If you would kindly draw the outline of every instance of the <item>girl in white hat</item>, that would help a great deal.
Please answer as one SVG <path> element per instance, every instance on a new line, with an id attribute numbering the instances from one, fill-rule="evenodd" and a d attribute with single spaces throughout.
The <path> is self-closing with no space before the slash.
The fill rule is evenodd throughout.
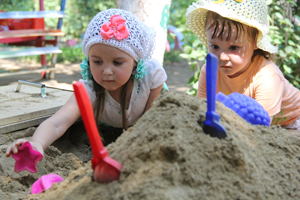
<path id="1" fill-rule="evenodd" d="M 281 71 L 272 60 L 277 52 L 277 48 L 270 43 L 268 39 L 268 28 L 267 23 L 268 7 L 265 0 L 200 0 L 189 7 L 186 14 L 187 21 L 187 25 L 203 44 L 207 46 L 209 52 L 215 54 L 219 60 L 217 86 L 217 93 L 222 92 L 227 95 L 234 92 L 238 92 L 251 97 L 261 104 L 268 113 L 271 119 L 271 124 L 278 124 L 284 127 L 300 130 L 300 120 L 298 119 L 300 115 L 300 92 L 285 79 Z M 197 97 L 206 98 L 206 64 L 201 69 Z"/>
<path id="2" fill-rule="evenodd" d="M 114 141 L 122 132 L 132 125 L 150 108 L 153 101 L 159 94 L 165 83 L 167 76 L 165 71 L 158 61 L 150 58 L 153 52 L 154 46 L 155 32 L 140 21 L 132 14 L 126 11 L 118 9 L 109 9 L 99 13 L 92 19 L 87 28 L 82 44 L 82 50 L 86 57 L 81 65 L 83 80 L 79 80 L 84 83 L 88 92 L 93 105 L 95 116 L 105 130 L 101 131 L 104 145 Z M 75 95 L 74 94 L 60 110 L 40 125 L 35 132 L 30 142 L 33 147 L 41 153 L 56 140 L 63 135 L 68 128 L 80 117 L 80 112 L 76 100 Z M 18 152 L 18 147 L 27 140 L 19 139 L 7 148 L 6 156 Z"/>

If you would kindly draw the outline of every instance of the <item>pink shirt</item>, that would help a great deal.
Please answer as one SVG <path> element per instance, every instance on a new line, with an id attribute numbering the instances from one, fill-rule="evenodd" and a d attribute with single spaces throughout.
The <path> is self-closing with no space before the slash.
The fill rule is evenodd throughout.
<path id="1" fill-rule="evenodd" d="M 275 63 L 266 59 L 260 55 L 256 55 L 247 70 L 237 77 L 231 79 L 218 68 L 217 93 L 221 92 L 227 95 L 236 92 L 244 94 L 253 98 L 262 105 L 264 109 L 268 112 L 269 116 L 273 117 L 272 124 L 278 124 L 284 126 L 290 125 L 293 122 L 300 116 L 300 94 L 299 90 L 289 83 L 284 77 L 282 73 Z M 203 65 L 199 79 L 199 86 L 197 96 L 202 98 L 206 98 L 206 65 Z"/>

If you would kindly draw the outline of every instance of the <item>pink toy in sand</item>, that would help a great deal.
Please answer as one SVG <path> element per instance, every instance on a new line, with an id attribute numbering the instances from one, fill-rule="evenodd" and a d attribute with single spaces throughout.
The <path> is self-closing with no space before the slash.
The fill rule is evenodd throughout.
<path id="1" fill-rule="evenodd" d="M 59 183 L 63 181 L 64 179 L 58 175 L 56 174 L 49 174 L 41 177 L 32 185 L 31 194 L 37 194 L 42 192 L 48 189 L 52 186 L 53 183 Z"/>
<path id="2" fill-rule="evenodd" d="M 23 143 L 21 147 L 18 149 L 18 153 L 10 155 L 16 160 L 15 164 L 14 171 L 18 173 L 24 170 L 26 170 L 32 173 L 36 173 L 37 172 L 37 168 L 36 165 L 43 157 L 43 155 L 39 152 L 38 151 L 33 149 L 30 143 L 30 142 L 26 141 L 28 142 Z"/>

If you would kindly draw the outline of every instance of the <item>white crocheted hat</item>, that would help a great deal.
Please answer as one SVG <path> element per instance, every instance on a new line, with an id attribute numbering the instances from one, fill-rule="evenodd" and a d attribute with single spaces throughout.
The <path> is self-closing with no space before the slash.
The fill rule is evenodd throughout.
<path id="1" fill-rule="evenodd" d="M 119 9 L 109 9 L 100 12 L 91 20 L 86 30 L 82 44 L 82 51 L 88 59 L 89 48 L 94 44 L 99 43 L 115 47 L 125 52 L 131 56 L 137 63 L 141 59 L 146 60 L 150 58 L 153 52 L 155 44 L 155 32 L 153 28 L 147 26 L 134 16 L 134 15 L 127 11 Z M 125 28 L 125 30 L 122 34 L 122 32 Z M 121 30 L 119 34 L 118 30 Z"/>
<path id="2" fill-rule="evenodd" d="M 201 42 L 207 46 L 206 31 L 205 25 L 206 23 L 206 15 L 208 11 L 212 11 L 224 17 L 241 23 L 255 28 L 260 32 L 257 39 L 257 44 L 258 48 L 268 52 L 272 54 L 278 53 L 278 48 L 272 45 L 268 39 L 268 29 L 267 24 L 268 8 L 266 0 L 200 0 L 196 2 L 189 6 L 186 13 L 186 23 L 189 28 L 196 36 Z"/>

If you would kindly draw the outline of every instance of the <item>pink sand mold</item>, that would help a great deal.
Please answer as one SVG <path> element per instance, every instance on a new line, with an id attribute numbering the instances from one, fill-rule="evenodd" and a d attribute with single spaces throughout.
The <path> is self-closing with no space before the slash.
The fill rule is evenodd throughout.
<path id="1" fill-rule="evenodd" d="M 48 189 L 55 183 L 59 183 L 63 181 L 64 179 L 58 175 L 56 174 L 47 174 L 49 175 L 44 175 L 37 180 L 32 186 L 31 190 L 31 194 L 37 194 L 42 192 Z"/>
<path id="2" fill-rule="evenodd" d="M 33 149 L 30 143 L 30 142 L 26 141 L 28 142 L 23 143 L 21 147 L 18 149 L 18 153 L 10 155 L 16 160 L 15 164 L 14 171 L 18 173 L 24 170 L 26 170 L 32 173 L 36 173 L 37 172 L 37 168 L 36 165 L 43 157 L 43 155 L 39 152 L 38 151 Z"/>

